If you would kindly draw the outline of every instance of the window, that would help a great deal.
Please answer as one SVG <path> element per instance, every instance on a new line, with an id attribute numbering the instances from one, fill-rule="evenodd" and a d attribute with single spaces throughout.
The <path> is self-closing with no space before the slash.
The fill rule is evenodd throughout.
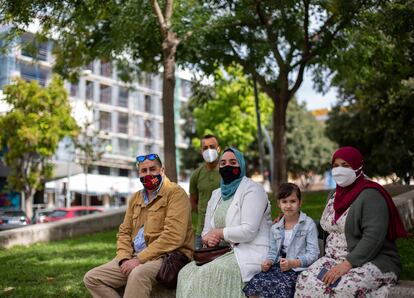
<path id="1" fill-rule="evenodd" d="M 105 144 L 105 151 L 110 154 L 114 153 L 113 152 L 112 140 L 110 139 L 101 139 L 101 144 Z"/>
<path id="2" fill-rule="evenodd" d="M 119 87 L 118 102 L 118 106 L 123 107 L 128 107 L 128 101 L 129 93 L 128 88 L 123 87 Z"/>
<path id="3" fill-rule="evenodd" d="M 56 210 L 51 213 L 50 213 L 48 217 L 53 218 L 60 218 L 65 217 L 68 212 L 63 210 Z"/>
<path id="4" fill-rule="evenodd" d="M 20 72 L 21 76 L 25 81 L 29 82 L 34 80 L 38 81 L 40 85 L 45 86 L 48 76 L 48 71 L 42 68 L 38 65 L 32 64 L 20 63 Z"/>
<path id="5" fill-rule="evenodd" d="M 127 134 L 128 132 L 128 114 L 126 113 L 118 113 L 118 131 L 119 133 L 123 133 Z"/>
<path id="6" fill-rule="evenodd" d="M 102 111 L 100 111 L 99 114 L 99 126 L 100 130 L 106 131 L 109 132 L 112 130 L 111 119 L 111 113 Z"/>
<path id="7" fill-rule="evenodd" d="M 38 46 L 37 59 L 41 60 L 42 61 L 47 61 L 48 47 L 48 43 L 46 42 L 42 42 L 44 43 L 39 43 Z"/>
<path id="8" fill-rule="evenodd" d="M 190 97 L 192 92 L 191 91 L 192 85 L 190 81 L 186 80 L 182 80 L 181 83 L 181 96 L 184 97 L 188 98 Z"/>
<path id="9" fill-rule="evenodd" d="M 84 69 L 89 70 L 93 73 L 94 69 L 94 62 L 90 62 L 86 67 L 86 68 Z"/>
<path id="10" fill-rule="evenodd" d="M 34 40 L 34 36 L 29 34 L 23 34 L 21 37 L 21 55 L 32 58 L 35 58 Z"/>
<path id="11" fill-rule="evenodd" d="M 79 87 L 78 83 L 71 83 L 70 86 L 70 96 L 75 97 L 77 97 L 79 92 Z"/>
<path id="12" fill-rule="evenodd" d="M 163 81 L 162 77 L 158 76 L 158 80 L 157 78 L 158 84 L 158 91 L 162 92 L 163 90 Z"/>
<path id="13" fill-rule="evenodd" d="M 107 85 L 101 84 L 100 87 L 100 102 L 103 103 L 107 104 L 111 104 L 111 96 L 112 94 L 111 87 Z"/>
<path id="14" fill-rule="evenodd" d="M 144 125 L 145 130 L 144 134 L 145 138 L 152 138 L 152 125 L 151 120 L 145 120 Z"/>
<path id="15" fill-rule="evenodd" d="M 110 168 L 105 166 L 98 166 L 98 173 L 101 175 L 110 175 Z"/>
<path id="16" fill-rule="evenodd" d="M 128 169 L 124 169 L 120 168 L 119 171 L 119 176 L 124 177 L 128 177 L 129 175 L 129 171 Z"/>
<path id="17" fill-rule="evenodd" d="M 132 101 L 133 109 L 136 110 L 141 110 L 140 100 L 141 94 L 137 92 L 134 92 L 132 97 Z"/>
<path id="18" fill-rule="evenodd" d="M 150 113 L 151 113 L 152 110 L 151 105 L 151 96 L 149 95 L 145 95 L 145 112 Z"/>
<path id="19" fill-rule="evenodd" d="M 112 77 L 112 67 L 111 62 L 105 60 L 101 60 L 100 69 L 100 74 L 103 76 L 108 77 Z"/>
<path id="20" fill-rule="evenodd" d="M 88 213 L 88 211 L 86 210 L 76 210 L 78 211 L 74 211 L 74 213 L 75 217 L 87 215 Z"/>
<path id="21" fill-rule="evenodd" d="M 86 89 L 85 92 L 85 98 L 89 100 L 93 100 L 94 94 L 94 85 L 92 81 L 90 81 L 86 80 L 85 89 Z"/>
<path id="22" fill-rule="evenodd" d="M 133 130 L 132 132 L 134 136 L 139 136 L 140 134 L 139 127 L 140 129 L 139 121 L 140 123 L 140 117 L 136 116 L 133 116 L 132 123 L 132 130 Z"/>
<path id="23" fill-rule="evenodd" d="M 150 74 L 144 74 L 144 76 L 142 80 L 142 85 L 147 88 L 151 89 L 152 87 L 152 78 Z"/>
<path id="24" fill-rule="evenodd" d="M 21 54 L 24 56 L 43 61 L 47 61 L 48 51 L 48 42 L 39 42 L 39 41 L 35 39 L 34 35 L 30 34 L 24 34 L 21 38 Z"/>
<path id="25" fill-rule="evenodd" d="M 139 150 L 139 142 L 137 141 L 130 141 L 129 148 L 130 148 L 131 156 L 135 158 L 138 154 Z"/>
<path id="26" fill-rule="evenodd" d="M 128 152 L 129 150 L 129 141 L 130 140 L 126 139 L 119 138 L 118 141 L 119 153 L 123 155 L 129 156 Z"/>
<path id="27" fill-rule="evenodd" d="M 95 168 L 96 167 L 92 165 L 90 166 L 89 166 L 87 170 L 88 174 L 92 174 L 94 172 Z"/>

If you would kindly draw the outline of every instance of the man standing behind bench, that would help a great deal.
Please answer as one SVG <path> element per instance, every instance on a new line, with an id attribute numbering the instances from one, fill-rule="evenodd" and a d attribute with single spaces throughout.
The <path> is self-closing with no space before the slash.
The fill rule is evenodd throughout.
<path id="1" fill-rule="evenodd" d="M 198 213 L 196 230 L 196 250 L 202 247 L 201 233 L 203 229 L 207 205 L 213 191 L 214 190 L 220 187 L 220 181 L 221 177 L 218 170 L 218 159 L 220 151 L 220 147 L 216 136 L 210 134 L 202 137 L 201 142 L 201 154 L 205 162 L 192 173 L 190 180 L 190 198 L 192 209 L 193 211 Z"/>
<path id="2" fill-rule="evenodd" d="M 110 262 L 95 268 L 86 273 L 84 280 L 85 285 L 93 297 L 120 297 L 116 289 L 125 286 L 124 297 L 149 297 L 152 287 L 157 282 L 155 278 L 162 264 L 162 256 L 177 249 L 191 259 L 194 249 L 194 238 L 191 223 L 191 208 L 188 197 L 184 190 L 165 176 L 161 161 L 156 153 L 136 157 L 139 177 L 144 186 L 143 190 L 136 192 L 129 202 L 123 223 L 120 225 L 117 237 L 117 256 Z"/>

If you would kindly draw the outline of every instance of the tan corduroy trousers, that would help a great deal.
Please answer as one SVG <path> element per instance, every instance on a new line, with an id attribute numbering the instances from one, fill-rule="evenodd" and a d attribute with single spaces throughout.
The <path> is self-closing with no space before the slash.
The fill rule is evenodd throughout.
<path id="1" fill-rule="evenodd" d="M 142 298 L 149 297 L 153 286 L 156 282 L 155 278 L 162 264 L 162 258 L 156 260 L 147 262 L 138 266 L 132 270 L 127 278 L 121 271 L 117 260 L 115 259 L 98 267 L 92 269 L 85 274 L 84 279 L 84 283 L 87 288 L 93 297 L 97 298 L 116 297 L 121 297 L 117 290 L 125 285 L 125 289 L 123 297 L 127 298 L 134 297 L 134 298 L 138 297 Z"/>

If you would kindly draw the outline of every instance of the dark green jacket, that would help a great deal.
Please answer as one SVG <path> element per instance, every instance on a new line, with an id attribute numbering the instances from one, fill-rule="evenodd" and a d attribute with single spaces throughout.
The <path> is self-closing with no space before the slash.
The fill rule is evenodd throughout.
<path id="1" fill-rule="evenodd" d="M 389 215 L 386 202 L 380 192 L 374 189 L 364 189 L 350 206 L 345 225 L 345 233 L 349 255 L 345 258 L 355 267 L 361 266 L 367 262 L 371 262 L 377 266 L 382 272 L 394 272 L 398 277 L 401 270 L 401 264 L 395 241 L 391 241 L 386 238 L 389 219 Z"/>

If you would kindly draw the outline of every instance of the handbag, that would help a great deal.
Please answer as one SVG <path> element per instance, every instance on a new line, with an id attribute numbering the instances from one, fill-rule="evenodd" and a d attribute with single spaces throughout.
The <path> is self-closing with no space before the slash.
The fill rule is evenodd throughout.
<path id="1" fill-rule="evenodd" d="M 175 289 L 177 285 L 177 280 L 179 271 L 190 261 L 187 256 L 182 253 L 178 251 L 173 251 L 173 252 L 166 254 L 163 258 L 162 264 L 156 278 L 157 281 L 166 287 L 170 289 Z"/>
<path id="2" fill-rule="evenodd" d="M 233 249 L 229 246 L 216 246 L 214 247 L 207 247 L 196 250 L 195 249 L 194 255 L 194 259 L 197 266 L 200 266 L 210 262 L 219 257 L 231 251 Z"/>

